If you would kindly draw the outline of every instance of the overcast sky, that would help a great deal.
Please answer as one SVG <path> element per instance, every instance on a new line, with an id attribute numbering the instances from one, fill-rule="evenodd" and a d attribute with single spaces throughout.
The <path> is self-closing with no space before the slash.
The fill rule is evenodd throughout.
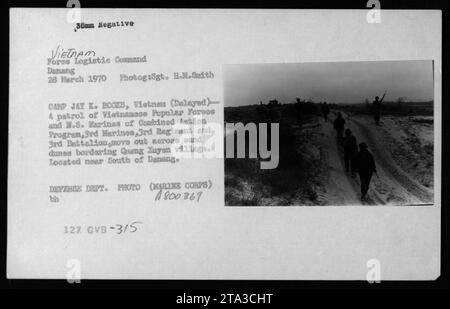
<path id="1" fill-rule="evenodd" d="M 389 61 L 385 62 L 373 61 L 369 62 L 340 62 L 318 63 L 229 65 L 224 66 L 225 80 L 225 106 L 232 106 L 258 104 L 261 100 L 264 104 L 272 99 L 276 99 L 280 102 L 285 103 L 293 102 L 297 96 L 303 99 L 313 98 L 316 102 L 323 101 L 339 103 L 344 102 L 350 103 L 363 102 L 367 97 L 371 103 L 376 95 L 381 97 L 386 89 L 388 91 L 385 100 L 393 101 L 400 97 L 405 97 L 411 101 L 433 100 L 433 74 L 432 61 Z"/>

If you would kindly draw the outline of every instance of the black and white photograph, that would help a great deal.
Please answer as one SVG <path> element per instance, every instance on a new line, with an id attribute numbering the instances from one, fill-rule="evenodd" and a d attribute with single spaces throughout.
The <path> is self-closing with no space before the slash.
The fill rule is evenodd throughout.
<path id="1" fill-rule="evenodd" d="M 434 101 L 433 60 L 412 60 L 408 61 L 383 61 L 275 64 L 224 65 L 224 116 L 226 125 L 225 138 L 229 140 L 225 146 L 238 146 L 240 138 L 245 146 L 245 157 L 230 153 L 225 160 L 225 202 L 227 206 L 335 206 L 358 205 L 371 206 L 384 205 L 403 206 L 434 205 Z M 266 160 L 260 153 L 250 154 L 252 146 L 260 150 L 262 123 L 267 124 L 267 130 L 278 130 L 264 135 L 268 136 L 268 149 L 277 162 L 267 169 L 262 168 L 260 162 Z"/>

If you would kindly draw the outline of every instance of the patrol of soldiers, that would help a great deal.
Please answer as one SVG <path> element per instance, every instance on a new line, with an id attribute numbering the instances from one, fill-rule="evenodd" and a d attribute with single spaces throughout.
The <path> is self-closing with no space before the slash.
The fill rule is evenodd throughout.
<path id="1" fill-rule="evenodd" d="M 376 173 L 376 168 L 374 159 L 372 155 L 368 150 L 367 144 L 363 142 L 359 144 L 359 151 L 356 137 L 353 135 L 351 130 L 347 128 L 345 131 L 345 136 L 342 137 L 344 131 L 345 121 L 341 113 L 339 111 L 334 122 L 334 127 L 337 133 L 338 142 L 341 143 L 344 149 L 344 163 L 346 173 L 350 172 L 352 177 L 355 177 L 357 172 L 359 175 L 361 190 L 361 199 L 364 200 L 367 194 L 373 173 Z"/>
<path id="2" fill-rule="evenodd" d="M 376 171 L 375 161 L 372 155 L 368 150 L 367 144 L 363 142 L 358 145 L 357 140 L 349 128 L 345 129 L 346 122 L 341 112 L 337 112 L 336 117 L 333 122 L 333 126 L 336 132 L 338 143 L 342 146 L 344 153 L 344 160 L 345 172 L 350 174 L 353 178 L 359 175 L 361 190 L 361 199 L 364 200 L 368 192 L 372 176 Z M 271 122 L 279 121 L 280 116 L 275 108 L 281 104 L 275 98 L 265 105 L 260 101 L 259 107 L 260 113 L 268 113 L 268 117 Z M 386 94 L 385 92 L 381 99 L 377 96 L 373 104 L 373 112 L 376 124 L 379 124 L 380 116 L 381 104 Z M 300 123 L 304 102 L 300 98 L 296 98 L 295 109 L 294 108 L 296 120 Z M 328 122 L 328 115 L 330 111 L 329 105 L 325 102 L 320 105 L 320 112 L 324 118 L 325 122 Z"/>

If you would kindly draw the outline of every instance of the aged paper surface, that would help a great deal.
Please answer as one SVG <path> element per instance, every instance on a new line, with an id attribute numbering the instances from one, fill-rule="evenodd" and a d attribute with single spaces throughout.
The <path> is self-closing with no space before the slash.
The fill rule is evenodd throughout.
<path id="1" fill-rule="evenodd" d="M 434 280 L 440 275 L 441 39 L 441 11 L 381 11 L 380 23 L 368 23 L 368 10 L 355 11 L 309 10 L 223 10 L 43 9 L 16 8 L 10 10 L 10 72 L 8 190 L 8 239 L 7 266 L 8 278 L 113 279 L 219 279 Z M 279 153 L 258 143 L 258 164 L 224 158 L 227 123 L 248 122 L 256 116 L 259 138 L 266 129 L 273 146 L 279 138 Z M 358 140 L 359 148 L 368 147 L 374 158 L 378 173 L 370 173 L 367 196 L 358 189 L 365 176 L 344 174 L 344 155 L 331 123 L 340 112 Z M 377 112 L 369 108 L 375 95 L 383 101 L 380 124 L 376 123 Z M 320 118 L 324 100 L 330 103 L 330 120 Z M 400 126 L 406 135 L 393 134 Z M 319 165 L 309 175 L 313 161 Z M 267 128 L 258 123 L 278 124 Z"/>

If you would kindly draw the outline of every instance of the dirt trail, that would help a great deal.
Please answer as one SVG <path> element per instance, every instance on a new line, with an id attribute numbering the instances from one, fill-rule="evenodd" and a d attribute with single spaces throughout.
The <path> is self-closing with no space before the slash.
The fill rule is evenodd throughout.
<path id="1" fill-rule="evenodd" d="M 341 160 L 336 142 L 334 130 L 331 122 L 321 123 L 320 129 L 321 128 L 323 135 L 323 143 L 329 147 L 323 147 L 323 152 L 324 158 L 327 163 L 328 176 L 328 183 L 325 191 L 319 193 L 319 200 L 326 205 L 353 205 L 362 204 L 358 197 L 357 192 L 348 177 L 343 173 L 345 169 L 343 160 Z"/>
<path id="2" fill-rule="evenodd" d="M 336 143 L 336 135 L 331 121 L 327 122 L 322 121 L 320 127 L 322 132 L 325 155 L 329 173 L 328 182 L 319 194 L 321 201 L 326 205 L 359 205 L 363 204 L 368 205 L 410 205 L 433 203 L 433 192 L 416 181 L 399 167 L 391 157 L 382 142 L 376 140 L 371 131 L 373 129 L 368 126 L 363 119 L 355 119 L 355 117 L 348 117 L 343 113 L 346 123 L 346 128 L 350 128 L 357 139 L 358 143 L 365 142 L 369 145 L 369 150 L 373 155 L 377 166 L 378 178 L 375 174 L 372 179 L 367 199 L 363 202 L 360 200 L 359 177 L 352 178 L 345 171 L 342 148 Z"/>
<path id="3" fill-rule="evenodd" d="M 378 169 L 382 169 L 384 178 L 385 186 L 390 185 L 395 187 L 393 193 L 399 198 L 399 202 L 411 204 L 432 203 L 433 201 L 433 192 L 416 181 L 415 181 L 413 177 L 402 170 L 395 162 L 387 149 L 382 149 L 384 148 L 381 143 L 377 143 L 377 141 L 370 129 L 362 122 L 353 118 L 348 119 L 349 125 L 353 127 L 357 134 L 368 144 L 377 163 Z"/>

